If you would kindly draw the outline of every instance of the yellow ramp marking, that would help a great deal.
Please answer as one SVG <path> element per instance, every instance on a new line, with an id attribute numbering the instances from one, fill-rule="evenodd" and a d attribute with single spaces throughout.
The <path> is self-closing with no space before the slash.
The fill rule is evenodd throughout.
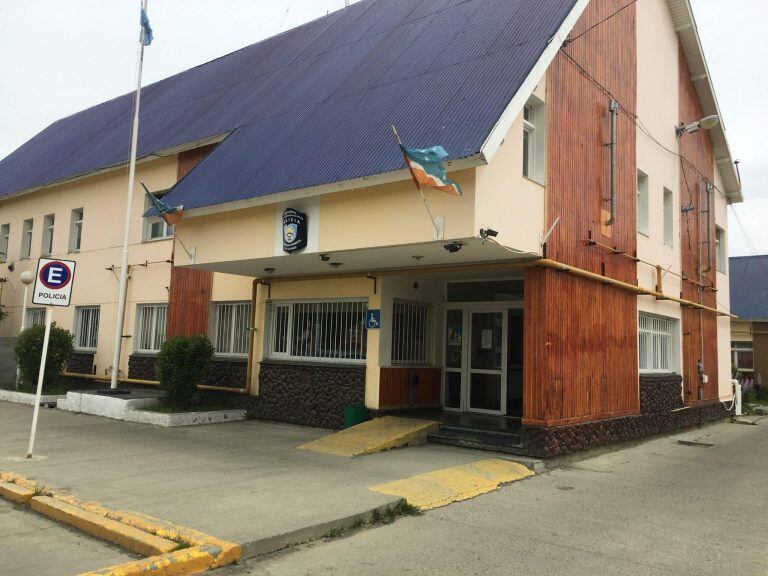
<path id="1" fill-rule="evenodd" d="M 496 490 L 502 484 L 520 480 L 534 475 L 533 471 L 518 463 L 501 459 L 486 459 L 450 468 L 442 469 L 371 487 L 371 491 L 402 497 L 410 504 L 422 510 L 428 510 L 472 498 L 476 496 Z"/>
<path id="2" fill-rule="evenodd" d="M 34 490 L 8 482 L 0 481 L 0 498 L 2 498 L 18 504 L 27 504 L 34 495 Z"/>
<path id="3" fill-rule="evenodd" d="M 308 450 L 324 454 L 352 457 L 369 454 L 400 447 L 422 444 L 426 443 L 428 433 L 438 430 L 439 426 L 437 422 L 402 418 L 390 416 L 387 416 L 368 421 L 347 429 L 318 439 L 300 446 L 299 449 Z"/>

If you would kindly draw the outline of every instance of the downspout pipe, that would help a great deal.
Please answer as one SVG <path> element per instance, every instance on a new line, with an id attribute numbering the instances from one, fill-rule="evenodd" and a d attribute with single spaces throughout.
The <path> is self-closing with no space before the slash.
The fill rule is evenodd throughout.
<path id="1" fill-rule="evenodd" d="M 707 216 L 706 233 L 706 242 L 707 265 L 703 272 L 706 273 L 712 272 L 712 227 L 713 223 L 712 212 L 712 204 L 713 186 L 711 182 L 707 181 L 706 184 L 706 212 Z"/>
<path id="2" fill-rule="evenodd" d="M 609 108 L 611 115 L 611 140 L 609 144 L 611 149 L 610 156 L 610 195 L 607 200 L 610 204 L 610 208 L 609 217 L 605 224 L 606 226 L 610 226 L 615 222 L 616 210 L 617 166 L 617 128 L 618 102 L 614 99 L 610 100 Z"/>

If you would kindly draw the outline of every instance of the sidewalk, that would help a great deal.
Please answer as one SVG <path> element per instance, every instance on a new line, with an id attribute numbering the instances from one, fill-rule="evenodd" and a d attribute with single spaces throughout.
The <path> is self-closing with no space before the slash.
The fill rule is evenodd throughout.
<path id="1" fill-rule="evenodd" d="M 457 466 L 489 457 L 487 453 L 431 445 L 395 450 L 353 459 L 298 450 L 298 446 L 326 435 L 328 431 L 256 421 L 187 428 L 158 428 L 51 410 L 41 411 L 34 461 L 24 460 L 32 412 L 31 407 L 0 402 L 0 470 L 12 471 L 42 482 L 50 487 L 67 490 L 82 500 L 95 500 L 110 508 L 131 510 L 166 520 L 244 545 L 244 557 L 271 551 L 296 542 L 319 537 L 379 507 L 394 506 L 400 499 L 368 490 L 372 486 L 451 466 Z"/>

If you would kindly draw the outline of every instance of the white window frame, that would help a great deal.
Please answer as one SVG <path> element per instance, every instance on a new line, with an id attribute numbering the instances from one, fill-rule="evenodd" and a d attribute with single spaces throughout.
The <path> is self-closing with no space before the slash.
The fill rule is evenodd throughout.
<path id="1" fill-rule="evenodd" d="M 167 240 L 173 237 L 174 232 L 173 227 L 165 223 L 165 221 L 160 217 L 147 217 L 142 219 L 144 220 L 143 239 L 144 242 L 153 242 Z M 162 228 L 163 232 L 161 235 L 153 236 L 153 225 L 160 224 Z M 160 199 L 166 195 L 168 191 L 153 192 L 153 194 L 156 198 Z M 152 203 L 150 199 L 145 197 L 145 212 L 152 207 Z"/>
<path id="2" fill-rule="evenodd" d="M 34 326 L 41 326 L 45 324 L 45 308 L 26 308 L 26 315 L 24 321 L 24 328 L 26 329 L 30 328 Z"/>
<path id="3" fill-rule="evenodd" d="M 82 244 L 82 236 L 84 212 L 84 208 L 78 208 L 71 211 L 70 233 L 68 250 L 70 253 L 79 252 Z"/>
<path id="4" fill-rule="evenodd" d="M 392 320 L 391 364 L 401 366 L 429 366 L 431 362 L 433 340 L 432 335 L 432 306 L 427 303 L 397 299 L 393 299 Z M 409 338 L 415 333 L 421 338 Z M 398 308 L 402 310 L 398 315 Z M 399 321 L 398 317 L 403 317 Z"/>
<path id="5" fill-rule="evenodd" d="M 637 232 L 647 237 L 649 236 L 650 222 L 650 215 L 649 206 L 650 202 L 649 183 L 649 176 L 641 170 L 637 170 Z"/>
<path id="6" fill-rule="evenodd" d="M 24 219 L 22 226 L 22 231 L 21 246 L 20 259 L 29 259 L 31 255 L 32 242 L 34 230 L 34 219 Z"/>
<path id="7" fill-rule="evenodd" d="M 731 344 L 732 366 L 741 372 L 748 373 L 754 373 L 754 343 L 751 341 L 732 341 Z M 743 368 L 738 365 L 738 352 L 750 352 L 753 356 L 753 368 Z"/>
<path id="8" fill-rule="evenodd" d="M 75 328 L 74 340 L 75 350 L 86 352 L 95 352 L 98 346 L 98 340 L 100 317 L 100 306 L 80 306 L 75 308 Z M 80 344 L 85 340 L 85 345 Z M 87 332 L 83 333 L 84 327 Z"/>
<path id="9" fill-rule="evenodd" d="M 679 373 L 680 359 L 680 324 L 679 319 L 641 312 L 638 315 L 638 346 L 639 370 L 641 374 L 674 374 Z M 666 351 L 663 350 L 664 346 L 663 338 L 667 338 Z M 667 366 L 662 365 L 664 355 L 667 359 Z M 648 338 L 644 347 L 642 342 L 644 335 Z M 645 359 L 642 357 L 645 350 Z M 659 364 L 654 365 L 657 359 Z"/>
<path id="10" fill-rule="evenodd" d="M 715 230 L 715 239 L 714 237 L 715 245 L 716 268 L 719 272 L 726 273 L 727 259 L 726 230 L 716 225 Z"/>
<path id="11" fill-rule="evenodd" d="M 43 228 L 41 250 L 41 256 L 50 256 L 53 252 L 53 246 L 55 227 L 55 214 L 48 214 L 43 217 Z"/>
<path id="12" fill-rule="evenodd" d="M 134 351 L 143 353 L 154 354 L 159 352 L 166 339 L 167 317 L 168 303 L 158 303 L 156 304 L 138 304 L 136 308 L 136 322 L 134 328 Z M 144 331 L 144 321 L 148 318 L 148 330 Z"/>
<path id="13" fill-rule="evenodd" d="M 342 299 L 303 300 L 281 300 L 268 302 L 267 331 L 265 354 L 269 359 L 282 359 L 303 362 L 365 365 L 367 354 L 367 329 L 364 321 L 368 310 L 368 300 L 364 298 L 344 298 Z M 358 344 L 353 349 L 345 345 L 345 349 L 352 357 L 325 356 L 308 354 L 293 350 L 294 343 L 293 332 L 295 315 L 303 313 L 312 313 L 312 307 L 318 307 L 322 310 L 323 306 L 332 306 L 339 303 L 353 305 L 353 309 L 349 313 L 348 319 L 342 320 L 343 326 L 333 326 L 341 329 L 340 333 L 355 329 L 356 323 L 353 323 L 353 316 L 361 313 L 363 318 L 362 328 L 363 332 Z M 288 313 L 282 334 L 285 338 L 286 347 L 284 352 L 276 350 L 276 327 L 277 309 L 283 310 L 287 309 Z"/>
<path id="14" fill-rule="evenodd" d="M 252 312 L 252 303 L 248 301 L 213 302 L 211 307 L 210 338 L 213 345 L 215 355 L 219 357 L 240 358 L 246 358 L 249 350 Z M 231 316 L 228 320 L 228 326 L 220 327 L 220 310 L 231 310 Z M 241 338 L 245 339 L 245 350 L 236 350 L 237 337 L 240 330 L 244 331 Z M 235 321 L 235 312 L 239 306 L 246 309 L 247 313 L 244 319 L 241 318 L 239 323 Z M 222 345 L 221 338 L 224 334 L 228 339 L 227 350 L 221 350 Z"/>
<path id="15" fill-rule="evenodd" d="M 0 262 L 5 262 L 8 258 L 8 252 L 10 244 L 10 223 L 0 225 Z"/>
<path id="16" fill-rule="evenodd" d="M 663 202 L 663 245 L 670 248 L 674 248 L 674 224 L 675 220 L 674 195 L 672 191 L 665 187 L 663 190 L 662 204 Z"/>
<path id="17" fill-rule="evenodd" d="M 531 96 L 524 107 L 523 112 L 522 172 L 523 176 L 544 186 L 546 177 L 546 107 L 544 102 L 535 96 Z"/>

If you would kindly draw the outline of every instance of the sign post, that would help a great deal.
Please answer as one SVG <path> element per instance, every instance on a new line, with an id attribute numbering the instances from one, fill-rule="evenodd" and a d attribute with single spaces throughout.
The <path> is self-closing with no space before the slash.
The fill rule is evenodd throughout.
<path id="1" fill-rule="evenodd" d="M 74 261 L 57 260 L 41 258 L 38 263 L 32 300 L 34 304 L 46 306 L 45 331 L 33 413 L 33 418 L 27 454 L 27 459 L 32 458 L 44 379 L 52 318 L 53 307 L 69 307 L 76 265 Z"/>

